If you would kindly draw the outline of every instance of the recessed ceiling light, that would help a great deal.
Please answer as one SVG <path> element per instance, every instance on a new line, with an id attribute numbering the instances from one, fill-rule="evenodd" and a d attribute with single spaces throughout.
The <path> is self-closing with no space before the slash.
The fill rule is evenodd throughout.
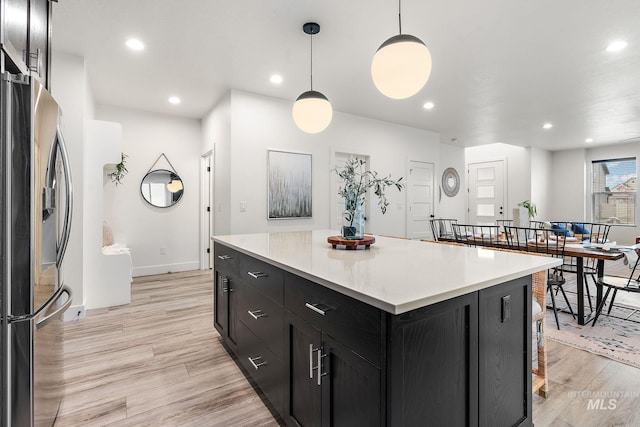
<path id="1" fill-rule="evenodd" d="M 176 96 L 170 96 L 168 100 L 170 103 L 175 105 L 180 103 L 182 101 Z"/>
<path id="2" fill-rule="evenodd" d="M 592 143 L 594 140 L 592 138 L 588 138 L 584 140 L 586 141 L 584 142 L 588 143 Z"/>
<path id="3" fill-rule="evenodd" d="M 606 49 L 607 52 L 617 52 L 622 50 L 627 47 L 628 43 L 626 41 L 622 40 L 615 40 L 608 45 Z"/>
<path id="4" fill-rule="evenodd" d="M 550 123 L 545 123 L 543 126 L 544 129 L 549 129 L 553 127 L 554 126 Z"/>
<path id="5" fill-rule="evenodd" d="M 144 49 L 144 45 L 140 40 L 136 39 L 127 39 L 126 44 L 130 49 L 138 51 Z"/>
<path id="6" fill-rule="evenodd" d="M 423 104 L 423 108 L 426 109 L 430 109 L 434 108 L 435 104 L 432 102 L 427 102 Z"/>
<path id="7" fill-rule="evenodd" d="M 270 77 L 270 79 L 271 83 L 276 84 L 281 84 L 283 81 L 283 77 L 277 74 L 275 74 Z"/>

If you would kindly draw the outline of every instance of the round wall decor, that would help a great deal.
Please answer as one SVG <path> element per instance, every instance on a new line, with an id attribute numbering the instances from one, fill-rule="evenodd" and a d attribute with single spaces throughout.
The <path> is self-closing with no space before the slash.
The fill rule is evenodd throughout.
<path id="1" fill-rule="evenodd" d="M 442 187 L 445 194 L 449 197 L 454 197 L 458 193 L 460 186 L 460 181 L 459 176 L 457 172 L 454 168 L 448 167 L 450 168 L 445 169 L 442 176 Z"/>

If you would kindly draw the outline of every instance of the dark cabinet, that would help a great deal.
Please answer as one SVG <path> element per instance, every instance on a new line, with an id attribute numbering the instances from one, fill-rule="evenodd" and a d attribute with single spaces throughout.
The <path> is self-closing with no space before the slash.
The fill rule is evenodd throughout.
<path id="1" fill-rule="evenodd" d="M 214 326 L 223 338 L 225 338 L 229 345 L 235 348 L 237 344 L 237 299 L 236 295 L 241 285 L 238 279 L 238 272 L 237 268 L 239 259 L 239 253 L 219 245 L 214 247 L 214 253 L 216 260 L 214 267 Z"/>
<path id="2" fill-rule="evenodd" d="M 214 247 L 215 261 L 214 323 L 247 374 L 263 392 L 271 408 L 290 426 L 342 426 L 365 425 L 421 426 L 428 425 L 466 426 L 531 426 L 531 280 L 529 276 L 486 288 L 397 315 L 391 314 L 307 279 L 216 243 Z"/>
<path id="3" fill-rule="evenodd" d="M 285 395 L 285 421 L 290 425 L 313 426 L 351 426 L 356 425 L 377 426 L 383 424 L 384 416 L 381 403 L 382 389 L 380 369 L 345 345 L 293 314 L 286 312 L 286 324 L 288 349 L 285 361 L 286 372 Z"/>
<path id="4" fill-rule="evenodd" d="M 39 79 L 45 87 L 49 88 L 50 40 L 50 29 L 51 11 L 50 0 L 0 0 L 0 18 L 2 25 L 2 30 L 0 34 L 0 42 L 3 51 L 11 61 L 6 67 L 20 73 L 29 74 Z"/>
<path id="5" fill-rule="evenodd" d="M 388 379 L 390 394 L 389 417 L 390 425 L 415 426 L 424 425 L 424 420 L 429 420 L 429 425 L 440 426 L 478 426 L 478 311 L 477 292 L 396 316 L 391 319 L 390 334 L 393 338 L 389 350 L 390 375 Z"/>

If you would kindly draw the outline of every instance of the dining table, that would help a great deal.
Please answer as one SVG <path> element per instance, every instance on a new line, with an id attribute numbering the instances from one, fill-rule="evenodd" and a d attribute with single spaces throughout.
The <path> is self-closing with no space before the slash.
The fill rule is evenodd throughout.
<path id="1" fill-rule="evenodd" d="M 609 250 L 605 250 L 600 247 L 586 246 L 579 242 L 574 243 L 566 241 L 564 249 L 564 257 L 576 257 L 576 269 L 577 307 L 577 321 L 579 325 L 584 325 L 592 321 L 595 316 L 595 311 L 585 314 L 584 296 L 586 283 L 585 282 L 584 269 L 585 259 L 591 258 L 596 260 L 596 274 L 598 278 L 602 278 L 604 274 L 605 261 L 613 261 L 618 260 L 624 257 L 624 253 L 616 248 Z M 477 246 L 505 247 L 508 246 L 506 241 L 498 236 L 491 236 L 491 239 L 481 238 L 475 239 Z M 603 294 L 602 286 L 596 285 L 596 306 L 597 308 L 602 300 Z M 442 241 L 449 242 L 461 242 L 453 236 L 439 239 Z M 474 241 L 475 238 L 467 236 L 466 244 Z M 531 246 L 523 250 L 531 252 L 535 252 Z"/>

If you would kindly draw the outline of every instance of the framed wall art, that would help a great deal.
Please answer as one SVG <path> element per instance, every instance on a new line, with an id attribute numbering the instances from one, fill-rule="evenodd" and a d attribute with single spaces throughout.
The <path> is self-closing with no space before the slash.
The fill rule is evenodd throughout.
<path id="1" fill-rule="evenodd" d="M 312 218 L 312 158 L 311 154 L 298 153 L 268 150 L 268 219 Z"/>

